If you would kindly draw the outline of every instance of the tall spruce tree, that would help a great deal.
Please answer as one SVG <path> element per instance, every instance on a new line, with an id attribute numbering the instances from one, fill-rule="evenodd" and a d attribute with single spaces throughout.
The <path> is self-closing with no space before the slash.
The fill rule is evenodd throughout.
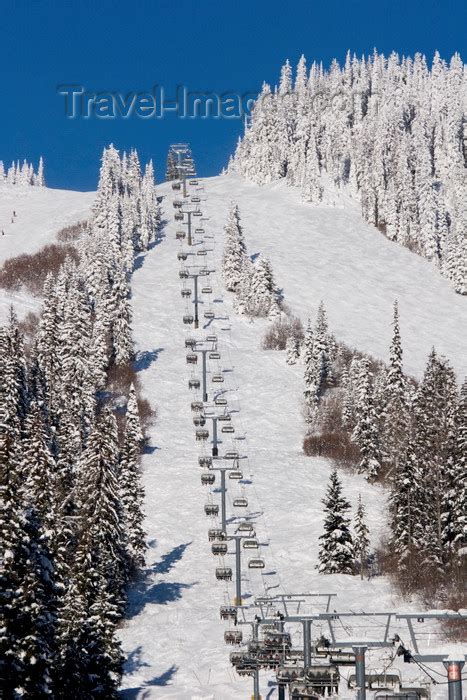
<path id="1" fill-rule="evenodd" d="M 352 537 L 349 527 L 351 522 L 346 513 L 350 510 L 350 503 L 342 496 L 342 486 L 335 468 L 331 474 L 325 497 L 322 501 L 325 513 L 324 528 L 324 534 L 320 536 L 319 559 L 318 571 L 323 574 L 331 574 L 338 573 L 351 574 L 353 569 L 354 553 Z"/>

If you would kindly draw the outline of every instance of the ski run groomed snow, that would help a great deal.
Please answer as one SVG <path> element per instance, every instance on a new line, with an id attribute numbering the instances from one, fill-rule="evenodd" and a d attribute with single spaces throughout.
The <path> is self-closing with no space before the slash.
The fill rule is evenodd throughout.
<path id="1" fill-rule="evenodd" d="M 331 609 L 357 612 L 418 610 L 416 601 L 398 600 L 384 576 L 362 581 L 358 576 L 317 574 L 317 547 L 323 519 L 321 502 L 332 466 L 327 460 L 305 457 L 301 449 L 305 430 L 302 414 L 303 367 L 286 365 L 284 353 L 261 350 L 261 340 L 268 322 L 235 316 L 230 296 L 224 292 L 219 272 L 223 229 L 231 200 L 238 202 L 249 252 L 268 256 L 289 308 L 304 321 L 315 316 L 320 299 L 325 302 L 331 330 L 339 340 L 386 360 L 391 336 L 391 311 L 394 298 L 399 300 L 406 372 L 420 378 L 431 345 L 450 359 L 461 380 L 467 369 L 467 298 L 458 296 L 427 261 L 390 242 L 363 221 L 354 202 L 335 207 L 300 204 L 298 193 L 279 184 L 259 188 L 232 174 L 199 181 L 208 268 L 217 270 L 208 277 L 214 292 L 201 309 L 200 331 L 195 331 L 181 322 L 190 307 L 180 295 L 178 250 L 188 247 L 175 239 L 171 186 L 162 184 L 164 226 L 159 243 L 139 261 L 132 283 L 133 329 L 137 352 L 137 366 L 145 394 L 158 414 L 150 435 L 150 446 L 143 458 L 148 555 L 146 568 L 130 593 L 128 614 L 120 634 L 127 659 L 121 692 L 124 699 L 232 700 L 251 696 L 252 680 L 239 678 L 228 661 L 231 648 L 224 644 L 223 634 L 228 625 L 219 619 L 219 606 L 233 601 L 235 584 L 216 581 L 215 567 L 221 563 L 211 553 L 206 531 L 218 523 L 204 515 L 204 503 L 221 501 L 215 487 L 201 486 L 198 455 L 209 454 L 209 444 L 197 443 L 189 403 L 200 395 L 188 389 L 188 380 L 201 372 L 186 365 L 184 340 L 188 335 L 203 339 L 212 332 L 218 336 L 219 362 L 210 360 L 208 386 L 212 398 L 212 373 L 222 373 L 236 433 L 223 437 L 221 452 L 236 450 L 240 453 L 243 482 L 228 482 L 227 507 L 229 521 L 242 513 L 232 507 L 233 497 L 246 495 L 249 504 L 246 516 L 253 520 L 266 564 L 264 571 L 250 571 L 243 565 L 243 588 L 245 605 L 259 595 L 296 592 L 335 593 Z M 385 490 L 367 483 L 362 476 L 341 471 L 344 493 L 355 510 L 359 493 L 366 505 L 373 547 L 377 545 L 385 526 Z M 450 653 L 433 625 L 426 624 L 420 631 L 420 651 Z M 361 618 L 358 629 L 359 638 L 378 639 L 383 631 L 379 618 Z M 390 664 L 394 649 L 367 653 L 367 669 L 382 670 Z M 427 680 L 416 666 L 396 662 L 406 686 Z M 278 698 L 273 674 L 261 671 L 260 682 L 262 698 Z M 355 697 L 344 680 L 354 669 L 343 669 L 339 698 Z M 407 628 L 399 622 L 390 629 L 408 643 Z M 294 647 L 301 644 L 300 628 L 290 626 Z M 432 698 L 445 698 L 446 686 L 432 687 Z M 342 639 L 355 639 L 346 621 L 341 628 Z M 207 307 L 216 313 L 211 323 L 202 317 Z M 227 554 L 223 563 L 233 566 L 233 555 Z M 316 637 L 322 628 L 313 625 L 312 634 Z"/>

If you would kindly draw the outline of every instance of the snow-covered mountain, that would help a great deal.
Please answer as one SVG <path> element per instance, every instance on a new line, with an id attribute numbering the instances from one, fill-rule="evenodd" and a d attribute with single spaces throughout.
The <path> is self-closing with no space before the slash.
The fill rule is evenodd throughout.
<path id="1" fill-rule="evenodd" d="M 265 567 L 264 571 L 243 571 L 244 602 L 248 603 L 254 595 L 293 591 L 337 594 L 332 608 L 360 611 L 417 609 L 416 601 L 400 601 L 384 576 L 362 581 L 356 576 L 341 575 L 323 576 L 316 571 L 318 539 L 322 532 L 322 500 L 331 469 L 328 460 L 304 456 L 302 449 L 305 427 L 302 415 L 303 367 L 286 365 L 283 352 L 261 350 L 261 341 L 268 321 L 236 316 L 220 275 L 224 225 L 232 199 L 238 203 L 250 253 L 269 256 L 286 304 L 304 323 L 324 300 L 332 333 L 349 345 L 386 361 L 391 337 L 391 314 L 393 301 L 398 298 L 406 372 L 420 378 L 431 345 L 450 359 L 461 381 L 467 370 L 466 338 L 467 298 L 457 295 L 429 262 L 390 241 L 363 221 L 355 202 L 342 197 L 335 206 L 302 204 L 296 191 L 278 183 L 259 187 L 234 174 L 201 180 L 196 193 L 201 198 L 207 264 L 215 270 L 209 279 L 213 292 L 201 309 L 215 312 L 214 320 L 204 320 L 197 337 L 216 333 L 221 360 L 210 363 L 210 374 L 222 373 L 235 428 L 233 436 L 223 435 L 222 450 L 237 449 L 242 456 L 243 481 L 229 483 L 227 506 L 230 519 L 241 513 L 233 507 L 233 497 L 248 497 L 247 513 L 254 519 Z M 187 246 L 176 240 L 170 184 L 158 186 L 158 193 L 164 196 L 162 218 L 166 220 L 159 243 L 138 258 L 132 284 L 133 332 L 137 350 L 136 365 L 145 395 L 158 414 L 150 435 L 150 446 L 143 458 L 146 520 L 149 548 L 146 567 L 131 591 L 127 619 L 121 624 L 120 635 L 127 658 L 121 697 L 231 700 L 248 695 L 252 680 L 238 678 L 230 664 L 218 607 L 233 600 L 233 585 L 218 582 L 206 530 L 215 523 L 204 516 L 204 503 L 220 501 L 215 484 L 212 490 L 201 485 L 198 455 L 209 452 L 195 441 L 190 402 L 197 395 L 188 389 L 188 379 L 196 374 L 186 364 L 185 337 L 193 334 L 181 321 L 190 307 L 180 295 L 178 251 Z M 86 218 L 96 194 L 2 187 L 0 221 L 6 235 L 0 238 L 0 260 L 37 249 L 54 240 L 59 229 Z M 386 493 L 381 486 L 368 484 L 361 475 L 341 472 L 344 492 L 355 512 L 359 493 L 367 508 L 372 547 L 376 547 L 385 528 Z M 38 307 L 38 301 L 25 294 L 6 295 L 2 290 L 2 307 L 13 301 L 22 311 Z M 368 654 L 368 668 L 383 669 L 392 657 L 393 649 Z M 262 697 L 277 698 L 272 674 L 261 672 Z M 406 684 L 424 679 L 414 665 L 398 665 Z M 435 651 L 440 641 L 436 627 L 421 636 L 426 650 Z M 361 634 L 380 634 L 378 622 L 371 621 Z M 339 698 L 354 698 L 343 679 Z M 300 630 L 292 627 L 294 646 L 300 646 Z M 401 624 L 396 628 L 405 642 L 407 629 Z M 434 690 L 432 698 L 444 698 L 444 689 Z M 341 634 L 351 639 L 347 624 Z M 233 555 L 226 555 L 224 564 L 229 565 Z"/>
<path id="2" fill-rule="evenodd" d="M 286 365 L 283 353 L 260 349 L 267 321 L 236 316 L 219 274 L 224 225 L 231 200 L 238 202 L 250 253 L 263 253 L 272 260 L 276 279 L 292 312 L 306 321 L 323 299 L 327 307 L 331 330 L 348 344 L 386 360 L 391 336 L 391 310 L 394 299 L 399 299 L 407 371 L 419 377 L 432 343 L 452 360 L 461 378 L 467 369 L 466 340 L 459 331 L 467 322 L 467 298 L 458 297 L 427 261 L 386 240 L 376 229 L 364 223 L 356 208 L 348 201 L 337 207 L 301 205 L 295 192 L 277 184 L 259 188 L 233 174 L 199 181 L 208 266 L 216 270 L 208 279 L 213 288 L 212 302 L 207 296 L 201 311 L 214 310 L 215 320 L 202 322 L 197 338 L 216 333 L 221 359 L 210 367 L 209 377 L 221 371 L 236 433 L 223 437 L 222 450 L 239 450 L 244 481 L 229 483 L 227 507 L 230 521 L 241 513 L 232 506 L 234 496 L 248 497 L 248 512 L 254 521 L 267 567 L 260 573 L 244 569 L 243 582 L 246 603 L 253 595 L 303 591 L 338 594 L 332 608 L 353 610 L 414 609 L 416 602 L 399 600 L 384 576 L 362 581 L 357 577 L 344 575 L 320 576 L 316 569 L 319 536 L 322 532 L 322 503 L 331 467 L 327 460 L 305 457 L 301 449 L 305 428 L 302 415 L 303 367 Z M 229 700 L 247 695 L 252 682 L 234 675 L 223 640 L 224 623 L 219 620 L 219 606 L 233 600 L 233 584 L 218 583 L 206 530 L 214 524 L 203 514 L 204 503 L 220 501 L 218 493 L 200 485 L 199 454 L 207 453 L 195 440 L 190 401 L 199 397 L 188 389 L 188 379 L 200 373 L 186 365 L 185 338 L 194 334 L 181 321 L 191 307 L 180 295 L 178 250 L 187 246 L 175 240 L 171 187 L 162 184 L 158 193 L 164 194 L 163 219 L 167 220 L 160 243 L 147 254 L 133 277 L 132 294 L 134 336 L 137 346 L 137 365 L 146 396 L 157 409 L 158 419 L 151 433 L 151 451 L 143 457 L 149 551 L 147 568 L 130 594 L 129 615 L 120 632 L 127 658 L 122 695 L 126 698 L 161 698 Z M 379 486 L 369 485 L 362 476 L 343 472 L 344 492 L 355 510 L 359 493 L 367 507 L 372 543 L 376 547 L 385 527 L 386 492 Z M 369 667 L 382 669 L 388 662 L 393 650 L 369 654 Z M 262 697 L 277 698 L 271 674 L 261 673 Z M 400 666 L 405 682 L 422 680 L 415 666 Z M 428 648 L 433 651 L 439 642 L 438 632 L 432 630 Z M 339 698 L 355 697 L 342 682 Z M 377 622 L 372 622 L 364 634 L 380 633 Z M 294 627 L 293 644 L 300 645 L 300 631 Z M 224 558 L 227 566 L 233 561 L 231 553 Z M 404 640 L 407 630 L 403 626 L 398 630 Z M 444 697 L 444 689 L 433 697 Z"/>

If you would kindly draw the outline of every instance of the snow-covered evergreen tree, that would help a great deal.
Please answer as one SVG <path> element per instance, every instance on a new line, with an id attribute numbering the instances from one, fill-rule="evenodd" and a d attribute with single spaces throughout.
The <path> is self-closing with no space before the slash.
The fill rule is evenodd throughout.
<path id="1" fill-rule="evenodd" d="M 369 538 L 369 531 L 366 522 L 366 512 L 365 507 L 362 501 L 361 494 L 359 494 L 358 504 L 353 526 L 354 531 L 353 540 L 354 551 L 361 579 L 363 580 L 368 559 L 369 547 L 370 543 Z"/>
<path id="2" fill-rule="evenodd" d="M 359 471 L 363 473 L 369 481 L 378 476 L 381 465 L 379 443 L 379 437 L 376 414 L 374 406 L 372 380 L 372 376 L 370 368 L 370 361 L 365 358 L 360 362 L 359 387 L 359 391 L 355 409 L 356 415 L 356 423 L 352 435 L 353 442 L 356 442 L 360 450 L 361 458 L 359 465 Z"/>
<path id="3" fill-rule="evenodd" d="M 324 534 L 320 536 L 319 559 L 318 569 L 320 573 L 325 574 L 343 573 L 348 574 L 352 573 L 354 557 L 354 553 L 352 537 L 349 527 L 350 523 L 347 513 L 350 508 L 350 503 L 342 496 L 342 486 L 335 468 L 331 474 L 325 497 L 323 500 L 325 516 L 324 525 Z"/>
<path id="4" fill-rule="evenodd" d="M 238 205 L 232 202 L 228 219 L 224 229 L 225 234 L 222 264 L 222 273 L 227 291 L 236 291 L 240 283 L 241 275 L 245 264 L 246 252 L 246 247 L 242 228 L 240 222 L 240 215 Z"/>

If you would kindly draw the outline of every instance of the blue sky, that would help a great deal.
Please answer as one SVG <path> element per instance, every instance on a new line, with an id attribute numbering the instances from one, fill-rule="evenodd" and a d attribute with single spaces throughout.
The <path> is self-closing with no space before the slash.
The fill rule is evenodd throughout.
<path id="1" fill-rule="evenodd" d="M 191 142 L 200 175 L 216 175 L 226 163 L 243 128 L 241 120 L 211 119 L 181 119 L 172 114 L 162 119 L 141 119 L 134 115 L 127 119 L 66 119 L 64 97 L 57 93 L 57 85 L 81 84 L 88 92 L 117 92 L 122 93 L 150 91 L 154 84 L 162 85 L 170 96 L 180 83 L 190 91 L 256 93 L 264 80 L 275 84 L 282 63 L 288 57 L 294 66 L 303 52 L 309 61 L 318 60 L 327 65 L 335 57 L 342 62 L 348 49 L 360 55 L 370 53 L 374 47 L 386 54 L 393 50 L 406 55 L 419 51 L 431 58 L 437 48 L 445 59 L 458 50 L 467 61 L 467 3 L 463 0 L 373 0 L 296 0 L 292 4 L 271 0 L 134 0 L 130 3 L 119 0 L 4 0 L 2 4 L 2 75 L 0 99 L 0 159 L 8 163 L 14 158 L 37 161 L 40 154 L 44 155 L 49 186 L 85 190 L 95 188 L 99 159 L 103 146 L 111 142 L 121 149 L 137 148 L 143 159 L 154 158 L 158 179 L 162 179 L 167 148 L 174 140 Z"/>

